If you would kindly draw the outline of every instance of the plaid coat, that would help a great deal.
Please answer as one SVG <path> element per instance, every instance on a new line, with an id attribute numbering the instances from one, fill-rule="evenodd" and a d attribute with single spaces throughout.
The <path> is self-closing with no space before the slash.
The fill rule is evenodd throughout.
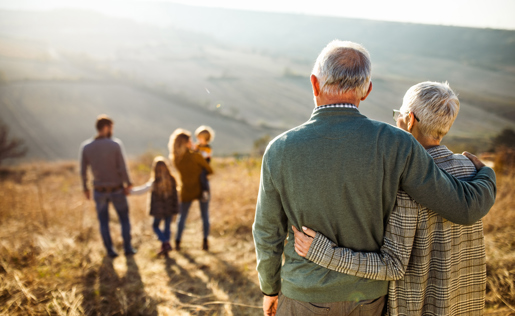
<path id="1" fill-rule="evenodd" d="M 348 274 L 378 280 L 390 280 L 388 296 L 388 315 L 482 315 L 485 301 L 486 271 L 486 259 L 482 221 L 469 226 L 457 225 L 415 202 L 405 193 L 399 190 L 396 206 L 387 223 L 383 245 L 379 253 L 371 252 L 356 252 L 347 248 L 341 248 L 321 234 L 317 233 L 306 258 L 329 269 Z M 462 180 L 470 180 L 476 172 L 473 164 L 464 156 L 454 154 L 444 146 L 438 146 L 427 150 L 438 166 L 442 169 Z"/>

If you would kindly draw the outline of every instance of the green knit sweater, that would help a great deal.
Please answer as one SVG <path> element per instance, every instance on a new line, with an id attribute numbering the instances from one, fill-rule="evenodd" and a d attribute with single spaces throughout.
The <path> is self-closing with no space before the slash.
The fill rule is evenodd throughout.
<path id="1" fill-rule="evenodd" d="M 389 215 L 394 207 L 397 191 L 402 189 L 420 203 L 456 223 L 471 225 L 488 212 L 495 200 L 495 175 L 492 169 L 486 167 L 481 169 L 471 183 L 461 182 L 438 168 L 429 154 L 410 134 L 390 125 L 369 119 L 359 113 L 357 109 L 325 108 L 314 112 L 309 121 L 276 137 L 269 145 L 263 158 L 260 185 L 253 232 L 256 247 L 260 285 L 264 294 L 274 294 L 280 291 L 287 297 L 301 301 L 318 302 L 356 301 L 377 298 L 387 293 L 387 281 L 378 281 L 356 277 L 328 270 L 296 254 L 293 243 L 294 238 L 291 224 L 299 228 L 304 225 L 320 232 L 339 245 L 359 251 L 379 251 L 382 244 L 385 226 Z M 284 251 L 285 257 L 284 265 L 282 255 Z"/>

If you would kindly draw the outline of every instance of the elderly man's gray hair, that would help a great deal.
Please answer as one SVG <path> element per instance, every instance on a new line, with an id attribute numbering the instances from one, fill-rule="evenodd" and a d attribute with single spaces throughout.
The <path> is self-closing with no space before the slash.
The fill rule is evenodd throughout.
<path id="1" fill-rule="evenodd" d="M 351 90 L 355 90 L 358 97 L 362 97 L 367 94 L 371 77 L 371 65 L 370 56 L 367 50 L 359 44 L 348 41 L 332 40 L 322 51 L 319 55 L 315 63 L 312 73 L 317 77 L 320 87 L 322 93 L 333 95 L 339 95 Z"/>
<path id="2" fill-rule="evenodd" d="M 440 140 L 447 134 L 459 112 L 460 103 L 457 96 L 446 81 L 445 83 L 431 82 L 422 82 L 411 87 L 406 93 L 403 99 L 403 104 L 400 111 L 405 113 L 409 112 L 413 112 L 420 121 L 419 128 L 422 134 L 427 137 L 431 137 L 436 140 Z"/>

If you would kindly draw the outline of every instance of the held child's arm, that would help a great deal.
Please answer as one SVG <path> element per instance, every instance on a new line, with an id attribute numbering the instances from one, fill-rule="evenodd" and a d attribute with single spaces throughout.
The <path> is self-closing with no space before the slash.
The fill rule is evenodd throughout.
<path id="1" fill-rule="evenodd" d="M 199 154 L 197 158 L 198 163 L 200 164 L 202 168 L 206 170 L 208 174 L 212 174 L 213 172 L 213 170 L 207 161 Z"/>
<path id="2" fill-rule="evenodd" d="M 418 213 L 421 206 L 413 200 L 404 192 L 399 192 L 397 196 L 397 201 L 396 206 L 389 219 L 386 229 L 384 239 L 384 243 L 379 252 L 358 252 L 348 248 L 339 247 L 320 233 L 316 234 L 305 258 L 328 269 L 360 277 L 378 280 L 397 280 L 403 278 L 408 264 L 411 253 L 418 220 Z"/>
<path id="3" fill-rule="evenodd" d="M 143 194 L 149 192 L 152 187 L 152 181 L 149 181 L 143 185 L 131 188 L 130 193 L 132 195 L 138 195 Z"/>

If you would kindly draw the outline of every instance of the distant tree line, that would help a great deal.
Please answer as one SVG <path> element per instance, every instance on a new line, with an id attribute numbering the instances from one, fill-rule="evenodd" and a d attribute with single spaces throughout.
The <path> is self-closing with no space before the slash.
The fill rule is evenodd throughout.
<path id="1" fill-rule="evenodd" d="M 24 141 L 21 139 L 13 137 L 11 139 L 9 136 L 9 127 L 4 123 L 0 121 L 0 165 L 5 159 L 14 158 L 20 158 L 26 155 L 28 149 L 24 145 Z"/>
<path id="2" fill-rule="evenodd" d="M 490 150 L 490 151 L 494 151 L 500 148 L 511 149 L 515 149 L 515 131 L 511 129 L 505 129 L 501 131 L 499 135 L 498 135 L 492 139 L 492 146 Z"/>

